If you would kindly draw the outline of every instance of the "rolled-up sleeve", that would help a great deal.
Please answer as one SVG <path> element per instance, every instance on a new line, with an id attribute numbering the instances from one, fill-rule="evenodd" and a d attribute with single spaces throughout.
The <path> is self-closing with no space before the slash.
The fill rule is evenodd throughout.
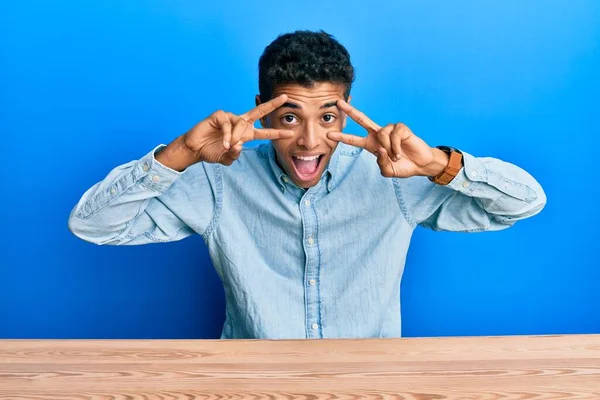
<path id="1" fill-rule="evenodd" d="M 112 169 L 104 179 L 88 189 L 83 195 L 70 213 L 68 225 L 72 233 L 83 240 L 98 244 L 130 245 L 180 240 L 195 233 L 211 219 L 214 203 L 209 181 L 204 165 L 197 164 L 182 172 L 175 171 L 156 161 L 155 152 L 166 146 L 162 144 L 153 149 L 138 160 L 129 162 Z M 192 201 L 197 201 L 200 208 L 191 206 Z"/>
<path id="2" fill-rule="evenodd" d="M 437 185 L 425 177 L 413 177 L 395 182 L 401 203 L 405 205 L 407 219 L 414 225 L 418 224 L 429 229 L 441 231 L 458 231 L 471 232 L 506 229 L 519 221 L 536 215 L 543 209 L 547 201 L 545 192 L 534 177 L 523 169 L 513 164 L 492 157 L 476 157 L 463 151 L 464 166 L 453 180 L 446 186 Z"/>

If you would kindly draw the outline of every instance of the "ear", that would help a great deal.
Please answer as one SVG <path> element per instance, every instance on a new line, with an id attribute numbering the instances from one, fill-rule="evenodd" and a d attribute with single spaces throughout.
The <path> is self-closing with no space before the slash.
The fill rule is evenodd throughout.
<path id="1" fill-rule="evenodd" d="M 268 126 L 267 119 L 268 118 L 264 117 L 260 119 L 260 121 L 262 128 L 267 128 Z M 261 96 L 257 94 L 255 97 L 255 102 L 256 106 L 258 106 L 263 103 L 262 102 L 260 97 Z"/>
<path id="2" fill-rule="evenodd" d="M 347 128 L 346 127 L 347 119 L 348 118 L 347 114 L 344 115 L 343 124 L 343 129 Z M 349 104 L 350 104 L 352 97 L 353 96 L 349 96 L 347 101 L 345 101 Z"/>

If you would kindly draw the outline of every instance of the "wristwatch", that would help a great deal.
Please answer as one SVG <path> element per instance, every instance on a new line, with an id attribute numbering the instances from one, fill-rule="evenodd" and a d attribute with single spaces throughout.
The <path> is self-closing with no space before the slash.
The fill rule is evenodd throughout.
<path id="1" fill-rule="evenodd" d="M 457 149 L 447 146 L 435 146 L 440 150 L 444 151 L 446 153 L 450 156 L 448 163 L 442 172 L 438 175 L 433 177 L 429 177 L 429 180 L 437 184 L 442 185 L 446 185 L 450 183 L 459 172 L 463 166 L 462 153 Z"/>

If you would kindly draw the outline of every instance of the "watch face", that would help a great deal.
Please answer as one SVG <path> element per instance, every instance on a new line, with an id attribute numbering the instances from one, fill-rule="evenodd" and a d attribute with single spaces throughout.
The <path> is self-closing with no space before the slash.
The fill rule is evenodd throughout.
<path id="1" fill-rule="evenodd" d="M 462 153 L 457 149 L 449 146 L 445 146 L 441 145 L 443 146 L 435 146 L 439 149 L 445 152 L 449 153 L 453 152 Z"/>

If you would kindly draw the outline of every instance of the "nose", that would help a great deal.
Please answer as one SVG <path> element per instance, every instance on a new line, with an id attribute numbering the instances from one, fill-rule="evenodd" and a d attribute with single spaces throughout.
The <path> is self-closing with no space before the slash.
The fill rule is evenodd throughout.
<path id="1" fill-rule="evenodd" d="M 309 151 L 314 149 L 319 146 L 318 128 L 314 124 L 306 124 L 305 128 L 299 137 L 297 143 L 301 147 L 303 147 Z"/>

